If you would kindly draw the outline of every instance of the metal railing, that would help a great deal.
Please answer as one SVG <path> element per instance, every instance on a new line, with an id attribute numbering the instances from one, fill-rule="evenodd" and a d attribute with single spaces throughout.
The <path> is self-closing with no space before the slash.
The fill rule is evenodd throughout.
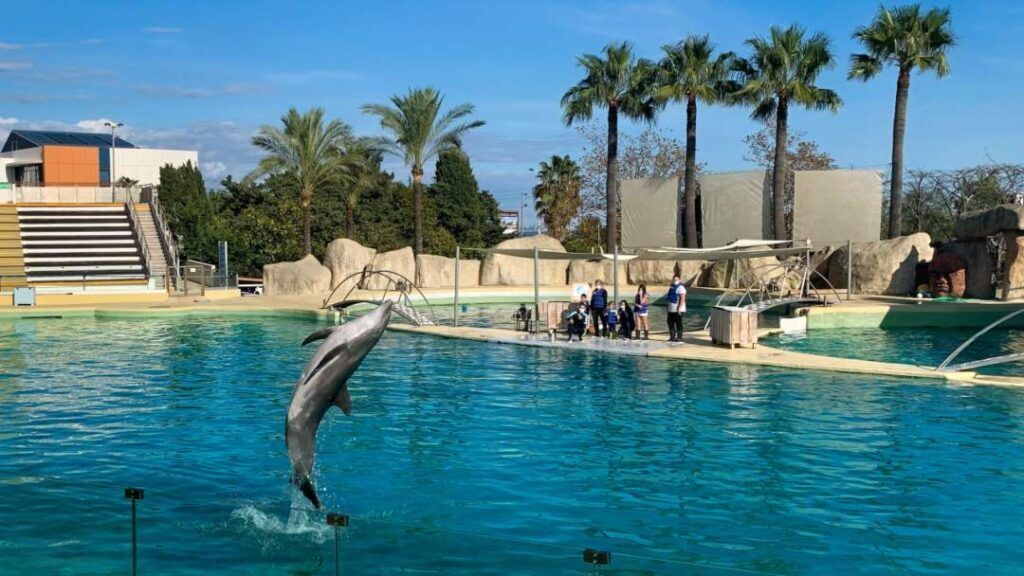
<path id="1" fill-rule="evenodd" d="M 109 290 L 111 286 L 120 286 L 129 285 L 148 286 L 151 281 L 157 288 L 162 288 L 165 283 L 166 277 L 162 275 L 151 275 L 148 282 L 145 278 L 120 277 L 108 275 L 99 277 L 94 274 L 64 274 L 61 280 L 36 279 L 30 282 L 27 275 L 21 274 L 12 274 L 0 275 L 0 293 L 11 293 L 15 287 L 31 287 L 47 289 L 56 288 L 70 289 L 85 292 L 92 290 Z"/>
<path id="2" fill-rule="evenodd" d="M 238 288 L 238 274 L 228 275 L 220 274 L 212 264 L 192 260 L 188 260 L 185 265 L 173 270 L 169 265 L 166 277 L 171 280 L 175 278 L 176 282 L 167 284 L 168 292 L 187 296 L 196 295 L 204 296 L 207 289 Z"/>
<path id="3" fill-rule="evenodd" d="M 134 201 L 129 193 L 126 200 L 126 205 L 131 225 L 137 245 L 141 251 L 145 274 L 149 277 L 152 273 L 149 251 L 147 242 L 142 227 Z"/>
<path id="4" fill-rule="evenodd" d="M 148 188 L 142 190 L 142 199 L 147 200 L 156 229 L 161 241 L 161 246 L 169 269 L 174 271 L 174 278 L 176 282 L 181 282 L 181 276 L 177 274 L 180 270 L 180 265 L 177 244 L 173 237 L 164 217 L 162 207 L 159 202 L 158 193 L 155 189 Z"/>

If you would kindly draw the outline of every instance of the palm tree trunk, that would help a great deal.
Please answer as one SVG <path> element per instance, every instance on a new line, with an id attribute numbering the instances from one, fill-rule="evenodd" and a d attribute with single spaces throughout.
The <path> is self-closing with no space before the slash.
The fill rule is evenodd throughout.
<path id="1" fill-rule="evenodd" d="M 776 112 L 776 132 L 773 169 L 772 194 L 774 239 L 779 240 L 787 240 L 787 235 L 785 221 L 785 187 L 787 166 L 786 159 L 786 145 L 788 137 L 788 102 L 786 98 L 780 96 Z"/>
<path id="2" fill-rule="evenodd" d="M 413 173 L 413 200 L 414 222 L 414 251 L 417 255 L 423 253 L 423 237 L 422 214 L 422 179 L 423 175 L 421 169 L 414 168 Z"/>
<path id="3" fill-rule="evenodd" d="M 305 252 L 307 255 L 312 254 L 311 239 L 311 200 L 305 193 L 302 202 L 303 236 Z"/>
<path id="4" fill-rule="evenodd" d="M 696 96 L 690 95 L 687 104 L 686 135 L 686 152 L 684 182 L 685 220 L 685 245 L 690 248 L 698 248 L 696 202 L 696 185 L 695 172 L 697 108 Z"/>
<path id="5" fill-rule="evenodd" d="M 605 249 L 609 251 L 614 250 L 617 243 L 618 222 L 617 224 L 618 208 L 617 195 L 618 189 L 618 167 L 617 163 L 618 137 L 618 111 L 616 105 L 610 105 L 608 111 L 608 134 L 606 188 L 606 244 Z"/>
<path id="6" fill-rule="evenodd" d="M 903 153 L 908 97 L 910 82 L 910 66 L 901 66 L 898 78 L 893 127 L 889 226 L 889 237 L 894 238 L 901 235 L 902 207 L 903 181 Z"/>
<path id="7" fill-rule="evenodd" d="M 354 208 L 351 204 L 347 203 L 346 208 L 346 236 L 350 239 L 352 239 L 354 224 Z"/>

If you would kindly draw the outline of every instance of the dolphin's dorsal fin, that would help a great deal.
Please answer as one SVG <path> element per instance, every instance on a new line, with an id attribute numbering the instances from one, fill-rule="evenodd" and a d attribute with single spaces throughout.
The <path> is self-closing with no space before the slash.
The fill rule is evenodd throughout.
<path id="1" fill-rule="evenodd" d="M 302 347 L 314 341 L 325 339 L 334 331 L 335 327 L 329 327 L 314 332 L 307 336 L 302 343 Z"/>

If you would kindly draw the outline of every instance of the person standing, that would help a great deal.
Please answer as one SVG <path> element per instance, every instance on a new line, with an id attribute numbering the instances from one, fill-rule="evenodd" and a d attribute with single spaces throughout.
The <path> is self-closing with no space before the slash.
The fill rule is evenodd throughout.
<path id="1" fill-rule="evenodd" d="M 603 286 L 603 280 L 597 280 L 595 283 L 595 289 L 591 295 L 590 306 L 591 315 L 593 319 L 595 335 L 608 337 L 608 326 L 606 313 L 609 302 L 607 290 Z"/>
<path id="2" fill-rule="evenodd" d="M 686 288 L 681 282 L 678 275 L 674 275 L 667 296 L 669 342 L 682 342 L 683 326 L 683 316 L 686 311 Z"/>
<path id="3" fill-rule="evenodd" d="M 648 315 L 649 303 L 649 298 L 646 285 L 640 283 L 634 302 L 634 313 L 636 320 L 636 338 L 640 339 L 642 335 L 644 340 L 648 339 L 649 333 Z"/>

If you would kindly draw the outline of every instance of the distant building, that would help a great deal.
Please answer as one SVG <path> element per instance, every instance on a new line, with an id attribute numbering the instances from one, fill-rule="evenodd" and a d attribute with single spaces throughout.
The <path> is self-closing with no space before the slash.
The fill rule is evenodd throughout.
<path id="1" fill-rule="evenodd" d="M 140 185 L 159 185 L 159 169 L 165 165 L 181 166 L 189 162 L 196 166 L 199 154 L 195 151 L 139 148 L 124 139 L 118 138 L 113 148 L 110 134 L 23 130 L 12 130 L 0 151 L 0 189 L 14 186 L 46 187 L 50 186 L 69 187 L 89 187 L 110 186 L 112 174 L 114 179 L 119 180 L 124 177 L 134 180 Z"/>

